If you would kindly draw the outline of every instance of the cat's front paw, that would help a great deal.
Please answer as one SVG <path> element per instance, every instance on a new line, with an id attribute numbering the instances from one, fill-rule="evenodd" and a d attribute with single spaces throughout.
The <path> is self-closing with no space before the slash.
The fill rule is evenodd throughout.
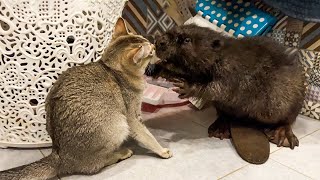
<path id="1" fill-rule="evenodd" d="M 172 157 L 173 156 L 172 152 L 168 149 L 167 148 L 163 148 L 162 152 L 159 154 L 159 156 L 165 159 L 168 159 Z"/>
<path id="2" fill-rule="evenodd" d="M 122 155 L 121 160 L 124 160 L 129 158 L 133 155 L 133 151 L 129 149 L 125 149 L 123 153 L 123 157 Z"/>

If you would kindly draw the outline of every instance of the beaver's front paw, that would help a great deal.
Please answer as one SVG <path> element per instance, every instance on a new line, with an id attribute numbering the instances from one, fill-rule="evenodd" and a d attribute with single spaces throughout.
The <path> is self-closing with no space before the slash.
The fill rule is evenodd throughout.
<path id="1" fill-rule="evenodd" d="M 164 147 L 162 151 L 159 155 L 159 156 L 165 159 L 171 158 L 173 155 L 169 149 L 165 148 Z"/>
<path id="2" fill-rule="evenodd" d="M 178 79 L 174 79 L 173 81 L 173 85 L 177 88 L 172 89 L 179 94 L 179 98 L 183 99 L 188 98 L 194 96 L 195 93 L 197 88 L 196 87 L 195 85 L 191 84 L 188 83 L 183 80 Z"/>

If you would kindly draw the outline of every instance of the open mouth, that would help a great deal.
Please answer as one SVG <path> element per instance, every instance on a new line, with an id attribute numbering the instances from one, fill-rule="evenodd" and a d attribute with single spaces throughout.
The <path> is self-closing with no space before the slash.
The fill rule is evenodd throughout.
<path id="1" fill-rule="evenodd" d="M 145 73 L 145 75 L 155 78 L 159 75 L 159 67 L 156 67 L 160 65 L 154 64 L 153 64 L 150 62 L 147 67 Z"/>

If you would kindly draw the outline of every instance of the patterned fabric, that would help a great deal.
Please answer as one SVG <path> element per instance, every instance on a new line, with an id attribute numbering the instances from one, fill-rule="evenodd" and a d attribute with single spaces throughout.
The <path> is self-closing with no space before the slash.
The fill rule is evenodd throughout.
<path id="1" fill-rule="evenodd" d="M 301 36 L 300 48 L 310 50 L 316 51 L 320 51 L 320 23 L 304 22 L 302 31 Z M 286 16 L 279 16 L 279 18 L 280 18 L 276 24 L 273 28 L 273 30 L 281 30 L 286 31 L 288 20 L 289 18 Z"/>
<path id="2" fill-rule="evenodd" d="M 304 101 L 304 104 L 302 109 L 301 114 L 312 118 L 317 119 L 319 120 L 320 118 L 320 103 L 315 102 L 311 101 Z"/>
<path id="3" fill-rule="evenodd" d="M 315 59 L 313 65 L 315 67 L 319 67 L 320 65 L 320 56 L 319 58 L 320 52 L 315 52 L 314 54 L 313 52 Z"/>
<path id="4" fill-rule="evenodd" d="M 308 102 L 320 103 L 320 74 L 319 69 L 320 71 L 319 60 L 320 62 L 319 52 L 306 50 L 301 49 L 298 54 L 300 62 L 302 63 L 304 67 L 307 80 L 307 85 L 305 101 L 304 105 L 308 104 Z M 304 114 L 305 111 L 306 113 L 306 109 L 311 109 L 308 107 L 303 107 L 302 114 L 307 115 L 309 114 Z"/>
<path id="5" fill-rule="evenodd" d="M 284 46 L 285 45 L 289 47 L 293 47 L 298 48 L 299 46 L 300 38 L 300 34 L 296 32 L 285 32 L 284 42 Z"/>
<path id="6" fill-rule="evenodd" d="M 305 23 L 303 28 L 301 40 L 301 48 L 310 50 L 319 51 L 320 51 L 320 23 Z"/>
<path id="7" fill-rule="evenodd" d="M 288 54 L 292 54 L 299 51 L 298 47 L 299 43 L 299 41 L 301 38 L 299 34 L 300 33 L 294 32 L 288 32 L 281 30 L 272 30 L 272 31 L 266 34 L 266 36 L 271 38 L 281 44 L 286 46 L 287 48 L 285 52 Z M 303 58 L 300 56 L 299 56 L 299 57 Z"/>
<path id="8" fill-rule="evenodd" d="M 170 4 L 165 0 L 130 0 L 124 8 L 122 17 L 126 20 L 129 31 L 134 33 L 139 34 L 146 36 L 152 36 L 164 33 L 166 31 L 171 28 L 175 26 L 174 21 L 165 13 L 163 9 Z"/>
<path id="9" fill-rule="evenodd" d="M 126 22 L 128 28 L 130 32 L 138 34 L 146 34 L 147 30 L 147 6 L 145 2 L 146 1 L 136 0 L 132 0 L 128 1 L 123 11 L 122 17 L 126 20 L 127 24 Z"/>
<path id="10" fill-rule="evenodd" d="M 309 84 L 317 87 L 320 87 L 320 70 L 315 68 L 314 67 L 311 71 L 310 76 L 309 74 L 310 79 Z"/>
<path id="11" fill-rule="evenodd" d="M 284 44 L 285 41 L 284 41 L 286 33 L 285 31 L 279 30 L 274 30 L 271 32 L 267 33 L 267 34 L 266 36 L 271 38 L 280 43 L 280 44 Z"/>
<path id="12" fill-rule="evenodd" d="M 301 21 L 290 18 L 287 19 L 286 32 L 284 41 L 284 45 L 288 46 L 289 47 L 299 48 L 300 44 L 302 28 L 303 28 L 303 22 Z"/>
<path id="13" fill-rule="evenodd" d="M 320 119 L 320 66 L 320 52 L 302 49 L 300 50 L 299 51 L 299 59 L 302 64 L 303 64 L 307 81 L 306 95 L 304 105 L 302 109 L 301 114 L 304 115 L 311 117 L 311 118 Z"/>
<path id="14" fill-rule="evenodd" d="M 181 25 L 190 18 L 191 18 L 196 14 L 195 11 L 195 6 L 196 2 L 193 0 L 172 0 L 168 1 L 169 5 L 164 8 L 165 12 L 170 16 L 171 16 L 177 25 Z"/>
<path id="15" fill-rule="evenodd" d="M 147 19 L 147 34 L 150 35 L 157 35 L 162 34 L 168 30 L 175 26 L 175 22 L 165 13 L 163 9 L 164 9 L 169 5 L 168 0 L 145 0 L 147 4 L 148 8 Z"/>
<path id="16" fill-rule="evenodd" d="M 319 52 L 306 50 L 301 49 L 299 53 L 299 57 L 304 66 L 305 66 L 309 68 L 313 68 L 315 66 L 319 66 L 319 62 L 318 57 Z"/>
<path id="17" fill-rule="evenodd" d="M 307 101 L 311 101 L 316 103 L 320 103 L 320 87 L 318 86 L 309 85 L 306 92 L 306 96 L 305 100 Z"/>
<path id="18" fill-rule="evenodd" d="M 258 0 L 254 0 L 252 1 L 257 8 L 270 14 L 275 17 L 276 17 L 277 21 L 278 21 L 284 17 L 284 14 L 283 14 L 277 9 L 271 7 L 263 3 L 262 1 Z"/>

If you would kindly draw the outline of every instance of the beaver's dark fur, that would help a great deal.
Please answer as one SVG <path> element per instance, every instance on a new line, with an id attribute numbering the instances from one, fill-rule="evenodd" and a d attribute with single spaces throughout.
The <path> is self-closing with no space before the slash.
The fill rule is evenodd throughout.
<path id="1" fill-rule="evenodd" d="M 195 25 L 185 25 L 170 30 L 165 34 L 157 39 L 156 43 L 157 55 L 162 59 L 161 63 L 154 67 L 150 67 L 147 75 L 154 77 L 161 76 L 170 80 L 176 78 L 183 80 L 175 84 L 181 89 L 176 90 L 184 97 L 203 97 L 211 99 L 218 111 L 219 116 L 218 120 L 211 125 L 208 132 L 215 137 L 225 138 L 230 136 L 228 127 L 225 122 L 230 119 L 236 120 L 245 119 L 250 119 L 250 122 L 258 122 L 274 126 L 269 137 L 271 141 L 276 143 L 280 146 L 289 146 L 293 148 L 298 145 L 298 140 L 292 131 L 291 126 L 295 120 L 301 109 L 305 94 L 305 91 L 303 70 L 296 56 L 286 54 L 284 47 L 265 37 L 251 37 L 239 39 L 227 38 L 207 28 L 200 27 Z"/>

